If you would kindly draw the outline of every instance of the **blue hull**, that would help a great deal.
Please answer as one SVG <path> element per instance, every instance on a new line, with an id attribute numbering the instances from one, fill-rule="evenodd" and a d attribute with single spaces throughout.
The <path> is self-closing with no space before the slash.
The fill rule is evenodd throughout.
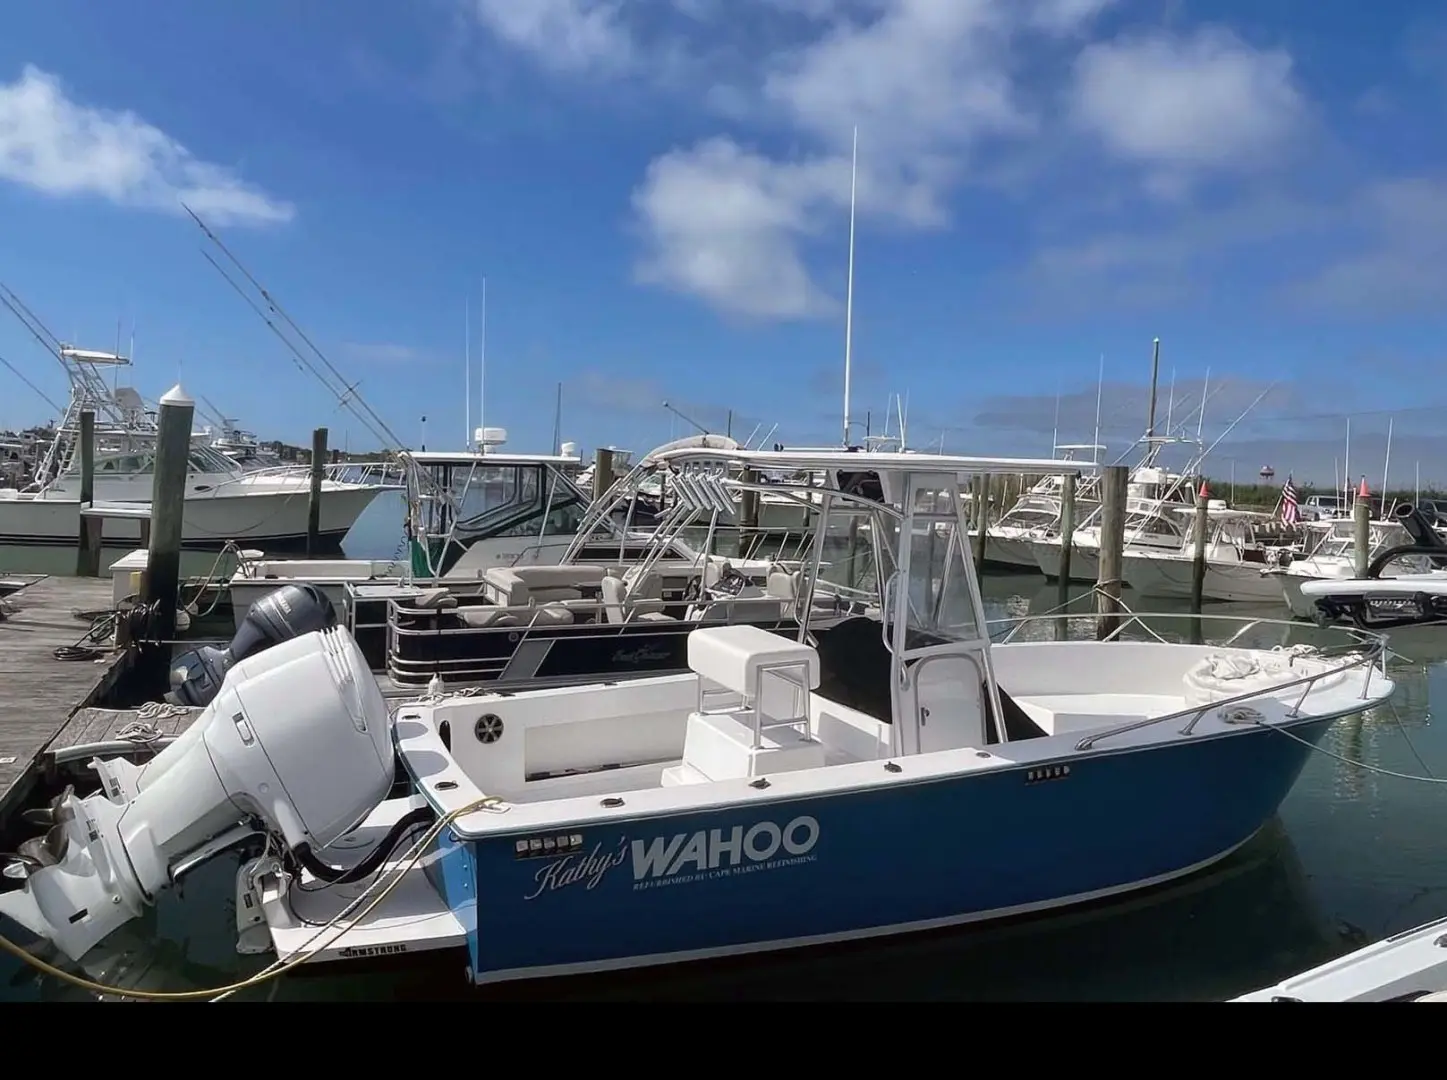
<path id="1" fill-rule="evenodd" d="M 476 982 L 571 974 L 904 932 L 1019 914 L 1153 885 L 1221 859 L 1250 838 L 1275 814 L 1312 752 L 1304 744 L 1264 729 L 1141 750 L 1072 756 L 1068 776 L 1031 780 L 1025 768 L 824 797 L 570 829 L 577 853 L 518 856 L 516 835 L 474 842 L 444 839 L 437 884 L 468 930 L 470 960 Z M 1314 745 L 1331 721 L 1311 721 L 1290 729 Z"/>

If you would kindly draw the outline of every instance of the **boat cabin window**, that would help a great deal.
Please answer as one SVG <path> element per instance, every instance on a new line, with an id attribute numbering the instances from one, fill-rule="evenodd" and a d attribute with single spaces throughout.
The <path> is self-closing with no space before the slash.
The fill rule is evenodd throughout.
<path id="1" fill-rule="evenodd" d="M 236 463 L 221 452 L 209 447 L 200 446 L 193 448 L 188 457 L 188 468 L 191 472 L 231 474 L 237 471 Z"/>
<path id="2" fill-rule="evenodd" d="M 95 466 L 96 472 L 117 476 L 142 474 L 152 472 L 154 463 L 154 455 L 149 453 L 119 455 L 98 460 Z M 79 467 L 70 470 L 79 475 Z"/>
<path id="3" fill-rule="evenodd" d="M 565 536 L 574 534 L 587 508 L 587 497 L 561 472 L 541 463 L 477 466 L 461 461 L 433 467 L 434 477 L 443 488 L 449 489 L 456 506 L 457 528 L 468 539 L 531 536 Z M 444 521 L 429 521 L 429 531 L 445 532 L 450 524 Z"/>
<path id="4" fill-rule="evenodd" d="M 1125 522 L 1125 533 L 1133 535 L 1144 535 L 1178 537 L 1183 533 L 1176 523 L 1161 515 L 1133 515 Z"/>
<path id="5" fill-rule="evenodd" d="M 1054 525 L 1060 519 L 1060 506 L 1058 498 L 1054 499 L 1037 495 L 1027 495 L 1021 499 L 999 519 L 998 525 L 1025 528 Z"/>

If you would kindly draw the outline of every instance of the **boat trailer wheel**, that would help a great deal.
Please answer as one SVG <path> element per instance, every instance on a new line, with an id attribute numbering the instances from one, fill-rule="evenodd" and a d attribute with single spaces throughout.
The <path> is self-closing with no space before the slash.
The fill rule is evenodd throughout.
<path id="1" fill-rule="evenodd" d="M 474 727 L 475 736 L 482 744 L 492 744 L 500 739 L 504 730 L 503 720 L 495 714 L 487 713 L 478 719 Z"/>

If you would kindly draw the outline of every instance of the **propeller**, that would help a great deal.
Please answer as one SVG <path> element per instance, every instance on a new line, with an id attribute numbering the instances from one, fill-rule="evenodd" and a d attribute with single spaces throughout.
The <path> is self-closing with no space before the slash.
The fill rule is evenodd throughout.
<path id="1" fill-rule="evenodd" d="M 35 859 L 21 853 L 9 853 L 4 856 L 7 861 L 2 872 L 4 877 L 9 879 L 23 882 L 35 871 L 43 868 L 41 863 Z"/>
<path id="2" fill-rule="evenodd" d="M 63 861 L 68 849 L 68 835 L 64 824 L 52 826 L 43 836 L 30 838 L 19 845 L 19 854 L 23 857 L 37 862 L 42 866 L 54 866 Z"/>
<path id="3" fill-rule="evenodd" d="M 14 880 L 23 880 L 36 870 L 62 862 L 68 850 L 67 824 L 75 817 L 70 801 L 74 791 L 73 784 L 68 786 L 46 806 L 25 811 L 22 816 L 27 823 L 44 828 L 45 832 L 41 835 L 22 842 L 2 873 Z"/>
<path id="4" fill-rule="evenodd" d="M 56 825 L 67 823 L 74 818 L 74 812 L 70 804 L 70 799 L 74 792 L 74 785 L 66 785 L 63 791 L 51 800 L 47 806 L 28 809 L 22 813 L 22 818 L 28 823 L 48 830 Z"/>

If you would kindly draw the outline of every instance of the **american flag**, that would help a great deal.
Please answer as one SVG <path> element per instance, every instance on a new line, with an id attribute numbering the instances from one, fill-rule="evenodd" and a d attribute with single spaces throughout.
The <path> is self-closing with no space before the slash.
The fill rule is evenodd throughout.
<path id="1" fill-rule="evenodd" d="M 1296 524 L 1299 519 L 1298 496 L 1289 475 L 1283 486 L 1281 496 L 1281 517 L 1284 523 L 1291 525 Z"/>

